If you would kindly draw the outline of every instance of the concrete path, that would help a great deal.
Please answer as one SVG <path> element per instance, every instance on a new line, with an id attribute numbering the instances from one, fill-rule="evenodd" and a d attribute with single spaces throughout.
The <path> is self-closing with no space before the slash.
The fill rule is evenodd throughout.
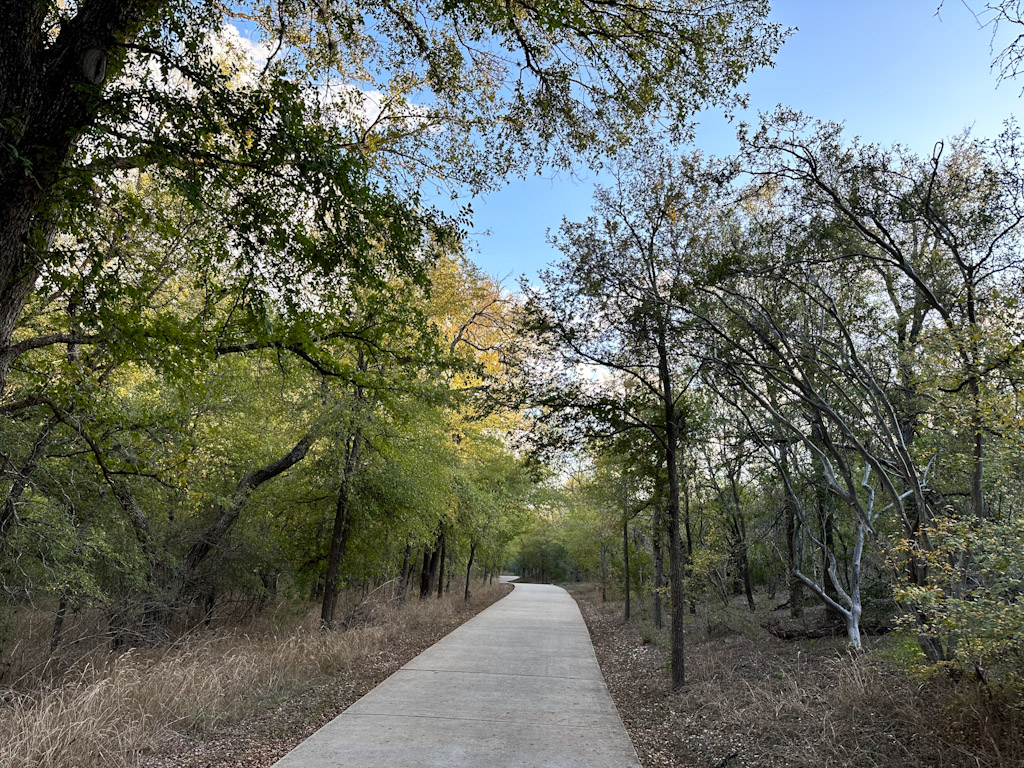
<path id="1" fill-rule="evenodd" d="M 275 764 L 281 768 L 640 768 L 636 754 L 606 689 L 585 624 L 574 601 L 561 587 L 524 584 L 422 653 Z"/>

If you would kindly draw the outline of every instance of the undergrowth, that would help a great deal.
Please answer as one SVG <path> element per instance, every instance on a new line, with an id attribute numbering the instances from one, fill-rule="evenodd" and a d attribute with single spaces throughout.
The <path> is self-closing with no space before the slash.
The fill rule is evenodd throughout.
<path id="1" fill-rule="evenodd" d="M 1016 768 L 1024 765 L 1024 715 L 1016 689 L 988 684 L 976 678 L 921 664 L 912 640 L 896 633 L 866 638 L 863 653 L 850 653 L 842 636 L 789 641 L 773 636 L 762 625 L 772 619 L 774 603 L 761 595 L 758 612 L 750 613 L 743 604 L 702 604 L 687 620 L 687 687 L 676 693 L 668 688 L 668 644 L 665 630 L 652 627 L 648 608 L 641 603 L 629 624 L 623 622 L 620 602 L 601 603 L 599 591 L 583 586 L 573 590 L 588 622 L 610 689 L 645 766 L 726 765 L 730 768 L 848 766 L 867 768 Z M 812 609 L 806 620 L 811 625 L 818 619 Z"/>
<path id="2" fill-rule="evenodd" d="M 445 598 L 376 604 L 355 627 L 331 632 L 321 632 L 314 610 L 296 617 L 287 629 L 267 617 L 243 627 L 197 631 L 166 646 L 118 653 L 95 651 L 55 676 L 40 669 L 35 677 L 22 677 L 15 687 L 0 690 L 0 766 L 7 768 L 120 768 L 136 765 L 140 754 L 171 732 L 201 735 L 226 723 L 235 722 L 328 678 L 341 676 L 370 655 L 384 648 L 400 633 L 447 622 L 463 609 L 461 595 L 451 594 Z M 480 600 L 499 587 L 478 589 Z"/>

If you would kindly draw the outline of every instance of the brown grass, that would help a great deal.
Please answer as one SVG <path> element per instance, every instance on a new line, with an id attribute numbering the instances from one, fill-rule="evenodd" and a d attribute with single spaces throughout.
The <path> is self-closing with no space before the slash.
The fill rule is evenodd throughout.
<path id="1" fill-rule="evenodd" d="M 9 689 L 0 711 L 0 767 L 78 768 L 136 766 L 142 753 L 173 733 L 202 736 L 227 723 L 236 722 L 325 680 L 345 676 L 415 628 L 446 626 L 469 617 L 459 594 L 444 599 L 380 604 L 367 611 L 364 624 L 341 631 L 322 633 L 312 612 L 285 631 L 252 625 L 245 628 L 197 633 L 164 648 L 101 656 L 96 652 L 51 682 L 40 677 L 30 683 L 23 679 L 17 692 Z M 495 588 L 480 588 L 474 602 L 477 608 L 499 596 Z"/>
<path id="2" fill-rule="evenodd" d="M 687 689 L 676 694 L 668 689 L 666 637 L 642 616 L 625 625 L 617 604 L 601 604 L 597 592 L 585 590 L 575 592 L 591 631 L 609 687 L 646 768 L 657 766 L 786 767 L 854 766 L 862 768 L 1014 768 L 1024 765 L 1024 742 L 1020 712 L 1009 693 L 986 688 L 969 679 L 954 680 L 942 673 L 924 676 L 914 664 L 912 644 L 896 636 L 867 639 L 868 652 L 854 655 L 846 650 L 843 638 L 787 642 L 768 634 L 759 625 L 768 615 L 733 606 L 726 609 L 706 606 L 688 626 Z"/>

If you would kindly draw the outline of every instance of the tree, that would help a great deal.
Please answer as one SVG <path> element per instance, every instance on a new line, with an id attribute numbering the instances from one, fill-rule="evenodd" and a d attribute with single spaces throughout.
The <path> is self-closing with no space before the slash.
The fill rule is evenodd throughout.
<path id="1" fill-rule="evenodd" d="M 814 124 L 783 110 L 750 139 L 744 155 L 770 205 L 749 208 L 732 226 L 732 248 L 719 273 L 730 277 L 705 286 L 725 314 L 702 316 L 717 338 L 711 357 L 721 374 L 744 393 L 730 398 L 744 414 L 754 402 L 773 422 L 754 431 L 784 477 L 798 457 L 769 448 L 780 425 L 798 440 L 825 488 L 854 512 L 856 538 L 846 593 L 835 567 L 835 549 L 824 526 L 817 544 L 825 556 L 830 581 L 841 601 L 825 592 L 825 583 L 804 576 L 803 583 L 845 616 L 854 643 L 860 558 L 869 537 L 885 541 L 888 516 L 913 548 L 930 549 L 926 528 L 965 498 L 967 511 L 980 521 L 990 515 L 984 480 L 989 457 L 989 389 L 1020 348 L 1014 299 L 990 316 L 982 308 L 1000 306 L 1021 268 L 1015 252 L 1022 219 L 1011 131 L 990 154 L 982 144 L 962 139 L 947 156 L 941 144 L 929 160 L 873 146 L 842 146 L 838 126 Z M 952 645 L 922 628 L 921 647 L 934 661 L 948 658 Z M 919 586 L 929 583 L 927 557 L 906 561 L 908 578 Z M 933 629 L 934 623 L 917 607 L 920 627 Z M 936 442 L 938 423 L 951 430 Z M 790 488 L 790 498 L 799 511 L 800 499 Z"/>
<path id="2" fill-rule="evenodd" d="M 3 3 L 0 24 L 9 33 L 0 44 L 0 238 L 0 393 L 14 359 L 55 339 L 34 337 L 11 344 L 26 302 L 46 276 L 60 271 L 68 254 L 55 243 L 66 232 L 86 232 L 94 200 L 126 174 L 160 171 L 190 206 L 222 221 L 240 270 L 274 254 L 279 275 L 292 263 L 344 262 L 365 279 L 383 258 L 405 272 L 417 271 L 412 246 L 431 215 L 416 216 L 416 185 L 425 176 L 475 189 L 487 187 L 522 160 L 568 164 L 575 153 L 619 144 L 642 129 L 650 115 L 667 113 L 679 131 L 705 102 L 728 102 L 748 70 L 766 62 L 781 42 L 778 28 L 766 22 L 767 2 L 722 2 L 698 9 L 677 1 L 644 6 L 474 3 L 367 6 L 322 3 L 310 14 L 306 3 L 292 0 L 274 4 L 168 0 L 89 0 L 76 4 L 33 0 Z M 307 249 L 310 223 L 330 232 L 338 247 Z M 244 20 L 261 42 L 247 45 L 230 22 Z M 312 214 L 280 216 L 281 209 Z M 380 149 L 392 150 L 385 164 Z"/>
<path id="3" fill-rule="evenodd" d="M 762 2 L 694 9 L 674 3 L 639 8 L 494 5 L 353 7 L 323 2 L 312 15 L 304 2 L 224 4 L 173 0 L 91 0 L 72 4 L 36 0 L 3 5 L 0 21 L 11 33 L 0 46 L 0 343 L 0 403 L 7 446 L 0 511 L 0 558 L 7 560 L 13 535 L 60 449 L 96 474 L 105 513 L 130 532 L 146 566 L 147 593 L 185 595 L 214 552 L 222 556 L 244 511 L 260 508 L 273 483 L 247 483 L 294 454 L 288 475 L 301 474 L 320 453 L 291 433 L 276 458 L 200 449 L 215 465 L 229 457 L 235 472 L 191 475 L 195 433 L 217 408 L 200 389 L 239 359 L 244 384 L 272 364 L 299 376 L 292 391 L 302 425 L 347 446 L 335 502 L 330 585 L 337 584 L 352 523 L 348 483 L 359 468 L 361 430 L 329 430 L 331 390 L 387 388 L 387 372 L 419 366 L 437 372 L 439 341 L 426 322 L 399 329 L 438 254 L 453 245 L 466 221 L 423 206 L 419 190 L 424 179 L 470 194 L 497 185 L 504 175 L 620 145 L 654 114 L 672 113 L 679 133 L 698 104 L 727 100 L 748 70 L 767 60 L 781 39 Z M 447 352 L 474 347 L 483 306 L 457 332 Z M 216 499 L 187 515 L 193 492 Z M 117 411 L 129 399 L 141 414 Z"/>
<path id="4" fill-rule="evenodd" d="M 773 124 L 766 124 L 750 142 L 748 155 L 757 173 L 792 179 L 805 195 L 805 208 L 835 225 L 836 246 L 874 268 L 903 324 L 901 344 L 919 342 L 920 328 L 933 318 L 942 325 L 945 339 L 962 368 L 951 388 L 967 395 L 971 436 L 971 502 L 974 515 L 984 517 L 983 478 L 985 458 L 985 432 L 982 422 L 984 377 L 1007 363 L 1005 344 L 988 342 L 1002 335 L 985 332 L 984 298 L 1021 271 L 1015 250 L 1024 220 L 1019 194 L 1019 172 L 1012 159 L 1017 139 L 1014 127 L 989 152 L 982 144 L 964 137 L 947 154 L 941 141 L 927 160 L 873 146 L 855 146 L 844 158 L 839 126 L 828 124 L 811 125 L 803 116 L 780 113 Z"/>
<path id="5" fill-rule="evenodd" d="M 444 483 L 452 453 L 436 449 L 452 439 L 446 411 L 472 410 L 449 382 L 448 375 L 469 378 L 484 353 L 464 344 L 455 356 L 438 331 L 450 318 L 436 313 L 422 286 L 400 274 L 378 284 L 350 280 L 339 270 L 335 282 L 306 274 L 304 303 L 296 304 L 264 282 L 255 286 L 189 258 L 217 234 L 189 217 L 178 218 L 173 195 L 154 182 L 139 181 L 139 198 L 159 204 L 168 224 L 156 237 L 134 230 L 114 239 L 118 251 L 107 273 L 73 275 L 50 295 L 33 297 L 26 318 L 33 332 L 45 336 L 61 323 L 79 323 L 83 341 L 40 348 L 21 358 L 8 390 L 14 404 L 1 426 L 15 471 L 5 470 L 2 570 L 13 595 L 67 594 L 73 605 L 107 604 L 123 641 L 155 639 L 199 605 L 212 605 L 216 594 L 238 589 L 258 601 L 283 573 L 285 584 L 295 579 L 327 601 L 326 570 L 332 559 L 335 585 L 375 577 L 395 546 L 423 540 L 462 489 Z M 90 547 L 72 542 L 87 530 L 95 541 L 122 550 L 119 578 L 97 579 Z M 496 557 L 500 531 L 513 526 L 508 503 L 493 508 L 509 514 L 483 542 L 483 551 Z M 68 532 L 56 558 L 46 542 L 48 525 Z M 333 556 L 318 514 L 340 524 Z M 463 335 L 482 349 L 483 337 L 466 312 Z M 35 558 L 47 572 L 20 573 L 16 563 Z M 278 523 L 284 509 L 295 528 Z M 93 287 L 110 294 L 94 302 Z M 239 294 L 247 289 L 257 295 L 247 302 Z M 352 443 L 364 446 L 350 461 Z"/>
<path id="6" fill-rule="evenodd" d="M 651 153 L 622 168 L 615 188 L 599 188 L 595 195 L 594 214 L 582 223 L 565 222 L 553 242 L 566 256 L 555 268 L 542 273 L 543 289 L 526 289 L 525 317 L 530 331 L 536 336 L 546 368 L 554 364 L 560 378 L 542 380 L 546 390 L 536 399 L 565 422 L 572 421 L 585 436 L 643 430 L 659 445 L 667 479 L 666 510 L 669 547 L 669 579 L 671 598 L 672 685 L 678 687 L 684 684 L 683 585 L 684 556 L 680 536 L 680 444 L 687 431 L 686 391 L 695 374 L 695 360 L 684 352 L 690 345 L 690 314 L 679 298 L 689 293 L 696 247 L 704 230 L 717 216 L 719 180 L 712 171 L 688 160 L 676 161 Z"/>
<path id="7" fill-rule="evenodd" d="M 734 412 L 722 415 L 712 423 L 713 433 L 709 429 L 711 439 L 703 447 L 702 453 L 706 468 L 706 479 L 714 494 L 715 504 L 723 520 L 729 546 L 729 560 L 733 570 L 733 576 L 742 587 L 750 612 L 756 611 L 750 563 L 750 543 L 748 538 L 744 475 L 748 473 L 753 451 L 747 444 L 749 440 L 741 423 L 729 424 L 729 416 L 736 417 Z"/>
<path id="8" fill-rule="evenodd" d="M 1024 4 L 1019 0 L 1001 0 L 981 3 L 976 0 L 961 0 L 964 6 L 974 14 L 980 26 L 991 26 L 993 41 L 1003 25 L 1017 26 L 1024 25 Z M 1024 41 L 1019 34 L 1014 34 L 1011 29 L 1012 40 L 996 54 L 992 64 L 993 69 L 998 70 L 998 81 L 1016 78 L 1021 72 L 1021 68 L 1024 63 Z M 936 14 L 940 13 L 945 4 L 944 0 L 936 8 Z"/>

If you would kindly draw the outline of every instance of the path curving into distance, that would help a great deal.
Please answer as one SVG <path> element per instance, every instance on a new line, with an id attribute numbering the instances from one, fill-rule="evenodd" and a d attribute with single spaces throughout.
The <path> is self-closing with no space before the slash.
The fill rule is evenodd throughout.
<path id="1" fill-rule="evenodd" d="M 637 757 L 605 685 L 585 623 L 572 597 L 556 586 L 523 584 L 426 650 L 277 762 L 274 768 L 639 768 Z"/>

